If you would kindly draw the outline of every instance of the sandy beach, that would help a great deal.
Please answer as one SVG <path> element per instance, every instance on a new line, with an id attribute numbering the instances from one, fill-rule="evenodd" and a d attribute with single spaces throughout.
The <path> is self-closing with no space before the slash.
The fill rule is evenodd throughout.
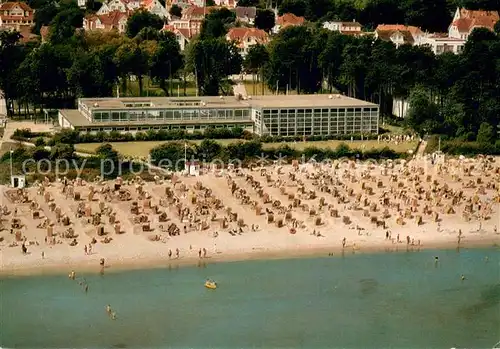
<path id="1" fill-rule="evenodd" d="M 336 255 L 375 251 L 417 251 L 421 249 L 499 245 L 500 160 L 492 158 L 464 159 L 443 159 L 426 157 L 412 160 L 379 163 L 340 161 L 324 164 L 303 164 L 258 166 L 248 169 L 207 169 L 198 176 L 175 175 L 167 180 L 159 178 L 154 182 L 113 180 L 89 183 L 79 180 L 36 183 L 25 190 L 2 187 L 1 212 L 0 273 L 12 275 L 49 272 L 92 271 L 99 272 L 101 258 L 105 260 L 105 272 L 115 270 L 262 258 L 275 258 L 314 255 Z"/>

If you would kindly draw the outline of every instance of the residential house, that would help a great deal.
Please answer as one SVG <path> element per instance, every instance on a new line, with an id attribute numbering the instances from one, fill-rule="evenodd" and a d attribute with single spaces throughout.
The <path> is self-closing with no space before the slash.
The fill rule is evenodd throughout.
<path id="1" fill-rule="evenodd" d="M 215 5 L 217 6 L 231 8 L 236 8 L 237 6 L 237 0 L 214 0 Z"/>
<path id="2" fill-rule="evenodd" d="M 128 11 L 133 11 L 139 8 L 141 4 L 140 0 L 110 0 L 103 3 L 99 10 L 97 11 L 96 15 L 103 15 L 108 14 L 114 11 L 118 11 L 124 13 Z"/>
<path id="3" fill-rule="evenodd" d="M 449 35 L 445 33 L 431 33 L 433 34 L 428 34 L 421 39 L 420 45 L 425 45 L 429 46 L 432 51 L 437 55 L 447 52 L 451 52 L 456 54 L 461 53 L 465 44 L 466 40 L 457 38 L 449 37 Z"/>
<path id="4" fill-rule="evenodd" d="M 165 19 L 170 19 L 170 16 L 168 12 L 165 7 L 161 4 L 159 0 L 145 0 L 141 3 L 141 7 L 145 9 L 149 12 L 158 15 L 160 18 Z"/>
<path id="5" fill-rule="evenodd" d="M 230 29 L 225 38 L 229 41 L 234 41 L 236 44 L 242 56 L 246 55 L 251 47 L 257 44 L 267 44 L 269 41 L 269 35 L 264 31 L 260 29 L 254 28 L 236 27 Z"/>
<path id="6" fill-rule="evenodd" d="M 353 36 L 361 35 L 362 31 L 362 25 L 354 20 L 351 22 L 334 21 L 328 22 L 324 22 L 323 24 L 323 28 L 332 31 L 336 31 L 346 35 L 355 35 Z"/>
<path id="7" fill-rule="evenodd" d="M 181 28 L 176 28 L 172 25 L 165 25 L 162 29 L 162 31 L 168 31 L 172 32 L 175 36 L 178 43 L 179 43 L 180 49 L 181 51 L 185 51 L 184 50 L 189 43 L 191 39 L 190 31 L 189 29 Z"/>
<path id="8" fill-rule="evenodd" d="M 413 26 L 408 26 L 396 24 L 392 25 L 381 24 L 377 26 L 374 34 L 376 39 L 393 42 L 397 47 L 404 44 L 416 45 L 420 44 L 424 34 L 420 28 Z"/>
<path id="9" fill-rule="evenodd" d="M 21 31 L 22 27 L 26 27 L 30 28 L 34 23 L 34 10 L 28 5 L 24 2 L 6 2 L 1 4 L 0 5 L 0 28 L 6 28 L 15 29 Z"/>
<path id="10" fill-rule="evenodd" d="M 131 11 L 122 12 L 115 10 L 115 11 L 102 15 L 90 15 L 85 17 L 83 23 L 83 27 L 85 31 L 98 30 L 109 31 L 116 30 L 120 33 L 125 33 L 127 21 Z"/>
<path id="11" fill-rule="evenodd" d="M 273 33 L 277 33 L 282 29 L 291 26 L 299 26 L 304 24 L 305 20 L 305 18 L 300 16 L 297 16 L 291 13 L 286 13 L 281 16 L 277 16 L 276 20 L 276 24 L 274 28 L 272 30 Z"/>
<path id="12" fill-rule="evenodd" d="M 234 9 L 236 16 L 237 21 L 238 21 L 252 25 L 254 24 L 256 15 L 257 12 L 256 7 L 241 7 L 239 6 Z"/>
<path id="13" fill-rule="evenodd" d="M 497 11 L 468 10 L 461 8 L 457 8 L 452 23 L 450 24 L 448 33 L 450 38 L 454 38 L 466 40 L 471 33 L 476 28 L 486 28 L 493 31 L 495 23 L 500 19 Z"/>
<path id="14" fill-rule="evenodd" d="M 452 52 L 456 54 L 461 53 L 468 37 L 475 28 L 486 28 L 493 31 L 495 23 L 500 19 L 497 11 L 483 11 L 479 10 L 475 11 L 457 8 L 453 19 L 448 29 L 448 34 L 437 33 L 429 34 L 424 37 L 421 43 L 423 45 L 428 45 L 435 54 L 441 54 L 445 52 Z"/>
<path id="15" fill-rule="evenodd" d="M 187 34 L 188 32 L 190 38 L 200 33 L 202 23 L 206 15 L 217 8 L 215 7 L 204 7 L 192 6 L 183 11 L 181 19 L 172 21 L 170 23 L 174 28 L 179 29 L 188 29 Z"/>

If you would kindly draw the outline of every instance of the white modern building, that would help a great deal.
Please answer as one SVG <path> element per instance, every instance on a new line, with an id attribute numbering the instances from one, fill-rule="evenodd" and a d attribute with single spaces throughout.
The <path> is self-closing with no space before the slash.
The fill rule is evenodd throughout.
<path id="1" fill-rule="evenodd" d="M 78 99 L 78 109 L 58 111 L 59 125 L 63 128 L 68 128 L 87 133 L 118 131 L 134 133 L 138 131 L 183 129 L 189 132 L 202 131 L 208 127 L 223 128 L 241 127 L 258 135 L 288 136 L 331 135 L 339 134 L 378 133 L 379 121 L 379 105 L 340 95 L 268 95 L 270 96 L 240 97 L 231 96 L 225 97 L 176 97 L 106 98 Z"/>

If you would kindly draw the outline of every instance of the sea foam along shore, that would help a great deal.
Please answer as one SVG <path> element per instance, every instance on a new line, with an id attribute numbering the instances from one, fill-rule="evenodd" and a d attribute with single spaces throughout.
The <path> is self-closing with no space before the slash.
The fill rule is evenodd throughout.
<path id="1" fill-rule="evenodd" d="M 287 259 L 309 257 L 346 257 L 354 254 L 363 253 L 417 252 L 424 249 L 458 249 L 455 239 L 440 239 L 420 246 L 408 245 L 404 243 L 394 244 L 390 242 L 375 243 L 371 244 L 352 243 L 343 248 L 341 244 L 337 244 L 317 246 L 311 245 L 283 248 L 256 248 L 245 250 L 232 250 L 218 251 L 214 254 L 210 254 L 205 258 L 199 258 L 197 251 L 192 251 L 177 258 L 169 258 L 166 252 L 141 254 L 133 251 L 128 255 L 114 253 L 101 253 L 89 256 L 74 255 L 70 257 L 63 254 L 55 255 L 61 258 L 48 258 L 36 261 L 31 259 L 29 255 L 16 258 L 8 263 L 2 258 L 0 277 L 48 274 L 66 274 L 74 270 L 77 273 L 99 273 L 102 269 L 99 262 L 102 255 L 108 256 L 107 264 L 105 268 L 105 273 L 140 269 L 167 268 L 183 266 L 198 266 L 212 263 L 255 260 Z M 460 243 L 460 249 L 491 247 L 500 247 L 500 235 L 492 233 L 479 233 Z"/>

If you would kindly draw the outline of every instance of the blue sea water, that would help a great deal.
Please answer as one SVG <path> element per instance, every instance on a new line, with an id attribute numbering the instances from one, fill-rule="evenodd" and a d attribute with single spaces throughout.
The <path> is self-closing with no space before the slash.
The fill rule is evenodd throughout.
<path id="1" fill-rule="evenodd" d="M 67 275 L 8 277 L 0 280 L 0 347 L 17 348 L 450 348 L 490 348 L 500 340 L 500 249 L 439 250 L 406 253 L 364 254 L 318 258 L 221 263 L 202 266 L 140 270 L 107 273 L 103 276 L 97 274 L 77 275 L 77 280 L 84 276 L 90 288 L 86 294 L 77 281 L 68 280 Z M 207 277 L 217 280 L 218 290 L 208 290 L 202 285 Z M 117 320 L 111 320 L 104 309 L 108 303 L 117 313 Z M 438 265 L 434 261 L 434 256 L 439 256 Z"/>

